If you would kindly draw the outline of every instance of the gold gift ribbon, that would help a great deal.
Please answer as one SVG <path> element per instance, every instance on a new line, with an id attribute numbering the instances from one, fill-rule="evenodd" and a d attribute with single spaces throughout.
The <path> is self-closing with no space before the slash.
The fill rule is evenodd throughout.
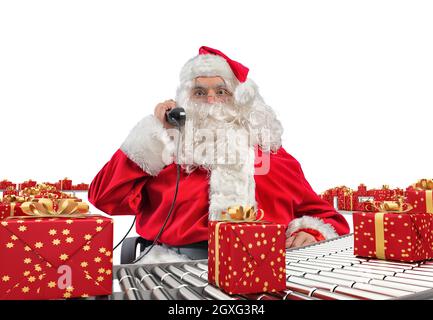
<path id="1" fill-rule="evenodd" d="M 388 213 L 400 214 L 405 213 L 411 210 L 412 206 L 408 204 L 404 204 L 401 197 L 398 201 L 393 201 L 373 202 L 372 204 L 375 209 L 379 211 L 374 215 L 375 225 L 375 241 L 376 257 L 379 259 L 385 259 L 385 242 L 384 219 L 384 215 Z M 404 209 L 404 205 L 408 206 Z"/>
<path id="2" fill-rule="evenodd" d="M 82 202 L 78 202 L 74 200 L 70 199 L 60 199 L 58 202 L 58 206 L 57 210 L 54 210 L 54 202 L 50 199 L 43 198 L 39 199 L 33 199 L 33 201 L 29 201 L 22 203 L 21 208 L 23 212 L 29 216 L 21 216 L 16 218 L 53 217 L 75 217 L 79 218 L 82 217 L 86 217 L 86 213 L 89 211 L 89 207 L 87 203 Z"/>
<path id="3" fill-rule="evenodd" d="M 260 222 L 267 223 L 266 221 L 262 221 L 264 214 L 262 209 L 259 210 L 259 216 L 257 211 L 254 207 L 250 206 L 245 207 L 241 206 L 233 206 L 222 212 L 222 217 L 223 219 L 216 224 L 215 233 L 215 282 L 217 287 L 219 287 L 219 263 L 220 265 L 219 256 L 219 232 L 221 224 L 229 222 L 233 223 L 254 222 Z"/>

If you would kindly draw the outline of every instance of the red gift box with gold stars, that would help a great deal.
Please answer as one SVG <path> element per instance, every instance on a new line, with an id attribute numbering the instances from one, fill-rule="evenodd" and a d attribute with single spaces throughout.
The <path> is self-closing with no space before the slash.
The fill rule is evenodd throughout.
<path id="1" fill-rule="evenodd" d="M 209 269 L 207 280 L 229 294 L 255 293 L 280 291 L 286 289 L 285 263 L 285 226 L 280 224 L 257 222 L 246 222 L 238 223 L 215 221 L 209 221 L 208 265 Z"/>
<path id="2" fill-rule="evenodd" d="M 433 214 L 433 190 L 419 190 L 411 188 L 406 191 L 406 201 L 412 205 L 411 213 L 426 213 Z"/>
<path id="3" fill-rule="evenodd" d="M 401 213 L 395 212 L 353 212 L 354 238 L 354 254 L 358 256 L 400 261 L 412 262 L 424 260 L 433 258 L 433 236 L 432 232 L 433 224 L 433 215 L 425 213 L 416 214 L 405 212 Z"/>
<path id="4" fill-rule="evenodd" d="M 59 299 L 100 295 L 107 295 L 112 293 L 112 260 L 113 228 L 112 219 L 95 215 L 89 215 L 79 218 L 30 218 L 26 219 L 10 218 L 0 221 L 0 299 Z"/>

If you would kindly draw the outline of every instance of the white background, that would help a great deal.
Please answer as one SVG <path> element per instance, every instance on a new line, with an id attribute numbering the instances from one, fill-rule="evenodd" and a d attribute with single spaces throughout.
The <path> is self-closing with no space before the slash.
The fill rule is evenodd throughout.
<path id="1" fill-rule="evenodd" d="M 136 122 L 151 112 L 158 102 L 174 97 L 180 69 L 186 60 L 197 54 L 201 44 L 217 48 L 250 68 L 249 76 L 257 82 L 265 99 L 276 111 L 285 128 L 284 143 L 285 149 L 299 160 L 307 178 L 318 193 L 332 186 L 344 184 L 353 188 L 362 181 L 370 187 L 379 187 L 383 184 L 405 187 L 419 178 L 433 176 L 432 162 L 433 50 L 433 2 L 429 1 L 201 1 L 0 1 L 0 127 L 2 134 L 0 165 L 0 177 L 18 182 L 31 178 L 41 181 L 55 181 L 66 176 L 76 182 L 89 182 L 117 149 Z M 116 240 L 129 226 L 130 217 L 123 217 L 116 227 Z"/>

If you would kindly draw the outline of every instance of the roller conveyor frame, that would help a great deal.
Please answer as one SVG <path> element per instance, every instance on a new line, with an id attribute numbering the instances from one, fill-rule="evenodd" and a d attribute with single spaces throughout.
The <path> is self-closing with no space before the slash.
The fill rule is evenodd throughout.
<path id="1" fill-rule="evenodd" d="M 177 300 L 210 300 L 221 299 L 246 300 L 317 300 L 328 299 L 332 300 L 359 299 L 426 300 L 433 299 L 433 260 L 425 263 L 406 263 L 355 257 L 350 247 L 337 247 L 331 250 L 327 247 L 329 243 L 353 237 L 353 233 L 340 237 L 323 241 L 299 248 L 286 249 L 286 273 L 288 287 L 286 291 L 275 293 L 265 293 L 246 295 L 228 295 L 212 285 L 207 285 L 207 273 L 204 269 L 207 264 L 207 259 L 173 263 L 160 263 L 141 265 L 116 265 L 113 269 L 113 294 L 108 296 L 93 297 L 87 298 L 94 300 L 160 300 L 166 298 Z M 141 283 L 136 275 L 140 268 L 144 268 L 150 275 L 140 274 L 154 279 L 156 287 L 152 290 Z M 159 269 L 157 273 L 152 272 L 153 268 Z M 151 279 L 147 279 L 149 283 L 153 283 Z M 201 267 L 196 266 L 201 263 Z"/>

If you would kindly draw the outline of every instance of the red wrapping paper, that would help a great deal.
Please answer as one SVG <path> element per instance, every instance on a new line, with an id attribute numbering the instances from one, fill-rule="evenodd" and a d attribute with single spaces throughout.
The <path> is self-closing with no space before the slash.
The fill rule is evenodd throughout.
<path id="1" fill-rule="evenodd" d="M 113 232 L 112 219 L 94 215 L 83 218 L 68 219 L 70 218 L 10 219 L 0 221 L 0 299 L 59 299 L 112 294 L 112 258 Z"/>
<path id="2" fill-rule="evenodd" d="M 433 227 L 433 215 L 428 214 L 388 213 L 383 214 L 383 220 L 379 218 L 381 213 L 375 212 L 353 212 L 354 236 L 354 254 L 358 256 L 410 262 L 419 261 L 433 258 L 433 235 L 431 231 Z M 380 234 L 383 229 L 383 240 Z M 383 251 L 383 256 L 381 256 L 381 251 Z"/>
<path id="3" fill-rule="evenodd" d="M 269 292 L 280 291 L 286 289 L 285 262 L 285 226 L 280 224 L 251 222 L 237 223 L 210 221 L 209 226 L 208 281 L 230 294 Z M 214 239 L 218 233 L 219 239 Z M 216 265 L 219 260 L 219 267 Z"/>
<path id="4" fill-rule="evenodd" d="M 433 214 L 433 190 L 419 190 L 411 188 L 406 191 L 406 201 L 413 206 L 411 213 L 428 213 Z"/>

